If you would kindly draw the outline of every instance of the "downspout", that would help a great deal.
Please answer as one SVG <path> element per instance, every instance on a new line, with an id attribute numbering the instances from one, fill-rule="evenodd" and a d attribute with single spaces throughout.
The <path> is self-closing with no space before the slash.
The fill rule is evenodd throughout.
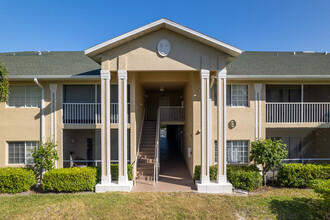
<path id="1" fill-rule="evenodd" d="M 41 120 L 40 118 L 41 122 L 41 143 L 44 143 L 45 128 L 44 117 L 44 87 L 39 83 L 37 78 L 34 78 L 34 82 L 42 89 L 41 98 Z"/>

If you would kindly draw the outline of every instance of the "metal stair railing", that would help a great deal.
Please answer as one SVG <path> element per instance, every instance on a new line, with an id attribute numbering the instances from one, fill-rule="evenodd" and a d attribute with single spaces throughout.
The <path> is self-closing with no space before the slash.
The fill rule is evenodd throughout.
<path id="1" fill-rule="evenodd" d="M 160 108 L 158 108 L 157 115 L 156 133 L 155 142 L 155 152 L 154 169 L 154 179 L 153 177 L 154 183 L 154 187 L 155 185 L 155 183 L 158 182 L 159 172 L 160 167 L 159 160 L 160 151 L 159 148 L 160 144 L 159 143 L 160 125 Z"/>

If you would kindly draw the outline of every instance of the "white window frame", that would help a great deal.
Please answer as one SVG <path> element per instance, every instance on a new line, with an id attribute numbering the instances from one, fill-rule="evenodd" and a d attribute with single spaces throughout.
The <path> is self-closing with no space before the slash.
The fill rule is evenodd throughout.
<path id="1" fill-rule="evenodd" d="M 217 164 L 218 162 L 218 144 L 216 139 L 214 142 L 214 163 Z"/>
<path id="2" fill-rule="evenodd" d="M 249 144 L 249 140 L 227 140 L 227 147 L 226 151 L 227 155 L 226 156 L 226 160 L 227 164 L 248 164 L 249 162 L 249 151 L 250 153 Z M 231 144 L 230 148 L 232 149 L 234 145 L 232 144 L 235 142 L 246 142 L 247 144 L 247 160 L 242 162 L 232 162 L 233 160 L 232 161 L 233 155 L 231 154 L 232 152 L 233 151 L 228 149 L 228 148 L 230 144 L 231 142 Z M 245 157 L 244 155 L 245 151 L 244 150 L 240 152 L 244 153 L 243 154 L 243 158 Z M 228 156 L 232 157 L 231 158 L 230 161 L 228 160 Z"/>
<path id="3" fill-rule="evenodd" d="M 35 85 L 25 84 L 27 85 L 22 85 L 18 84 L 20 85 L 10 85 L 9 89 L 10 91 L 10 87 L 23 86 L 24 86 L 24 105 L 22 106 L 9 105 L 10 96 L 10 92 L 9 94 L 8 101 L 6 103 L 6 107 L 9 108 L 40 108 L 41 106 L 41 91 L 40 87 L 39 87 Z M 37 87 L 39 90 L 39 97 L 40 97 L 39 101 L 38 106 L 27 106 L 27 86 Z"/>
<path id="4" fill-rule="evenodd" d="M 227 101 L 226 105 L 227 107 L 240 108 L 248 108 L 249 106 L 249 85 L 247 84 L 227 84 L 226 87 L 226 92 L 229 85 L 230 87 L 230 104 L 228 104 L 228 98 Z M 233 97 L 233 86 L 246 86 L 247 88 L 247 92 L 246 90 L 247 94 L 247 105 L 233 105 L 233 101 L 232 103 Z"/>
<path id="5" fill-rule="evenodd" d="M 11 141 L 7 142 L 8 149 L 7 147 L 8 153 L 8 155 L 7 153 L 8 159 L 8 165 L 21 165 L 32 164 L 32 162 L 28 162 L 28 160 L 34 159 L 32 158 L 32 154 L 30 157 L 27 157 L 28 154 L 31 154 L 31 150 L 34 148 L 32 147 L 38 147 L 38 141 Z M 24 143 L 24 163 L 14 163 L 16 162 L 11 163 L 9 159 L 10 159 L 10 155 L 9 157 L 10 151 L 10 144 L 14 144 L 12 143 Z M 27 153 L 27 145 L 28 143 L 32 143 L 32 145 L 29 153 L 28 151 Z M 14 155 L 15 156 L 15 152 Z M 14 158 L 15 161 L 15 157 Z"/>

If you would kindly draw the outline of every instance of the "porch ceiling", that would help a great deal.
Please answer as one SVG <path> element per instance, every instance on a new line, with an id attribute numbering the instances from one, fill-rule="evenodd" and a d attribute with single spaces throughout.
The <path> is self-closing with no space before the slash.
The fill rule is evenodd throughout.
<path id="1" fill-rule="evenodd" d="M 185 86 L 185 82 L 149 82 L 144 82 L 146 83 L 141 83 L 145 90 L 151 92 L 160 92 L 160 88 L 163 88 L 164 90 L 164 92 L 169 92 L 182 91 Z"/>

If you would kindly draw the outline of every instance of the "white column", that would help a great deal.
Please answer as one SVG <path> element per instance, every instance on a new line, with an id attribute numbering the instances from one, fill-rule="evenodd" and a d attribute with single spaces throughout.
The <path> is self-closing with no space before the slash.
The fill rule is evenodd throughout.
<path id="1" fill-rule="evenodd" d="M 210 117 L 210 101 L 209 96 L 210 98 L 209 83 L 210 72 L 211 71 L 202 69 L 201 72 L 201 152 L 201 183 L 204 184 L 210 182 L 209 168 L 210 164 L 210 154 L 211 150 L 210 135 L 211 126 Z"/>
<path id="2" fill-rule="evenodd" d="M 227 70 L 223 69 L 217 72 L 217 85 L 218 83 L 217 91 L 217 95 L 218 101 L 217 99 L 218 120 L 217 125 L 218 123 L 218 142 L 217 140 L 218 146 L 218 156 L 217 154 L 218 159 L 217 163 L 218 167 L 217 179 L 218 183 L 221 183 L 226 182 L 226 173 L 224 169 L 226 169 L 226 136 L 225 138 L 226 131 L 225 133 L 226 127 L 226 121 L 225 117 L 226 113 L 226 82 L 225 82 Z M 220 110 L 223 108 L 223 111 Z M 220 97 L 225 96 L 222 98 Z M 223 123 L 220 122 L 223 121 Z"/>
<path id="3" fill-rule="evenodd" d="M 119 119 L 118 142 L 118 156 L 119 172 L 118 184 L 127 184 L 128 182 L 127 167 L 127 71 L 125 70 L 118 70 L 118 107 Z"/>
<path id="4" fill-rule="evenodd" d="M 227 115 L 226 117 L 227 109 L 227 99 L 226 101 L 227 94 L 227 90 L 226 85 L 227 87 L 226 78 L 226 71 L 225 74 L 223 78 L 223 177 L 225 180 L 226 182 L 226 174 L 227 168 L 226 170 L 227 165 L 226 158 L 227 152 L 226 154 L 227 146 L 227 140 L 226 136 L 227 132 Z"/>
<path id="5" fill-rule="evenodd" d="M 111 183 L 111 170 L 110 165 L 111 159 L 110 150 L 110 80 L 111 76 L 110 71 L 106 70 L 101 70 L 101 162 L 102 165 L 101 170 L 101 184 L 107 184 Z"/>
<path id="6" fill-rule="evenodd" d="M 210 97 L 209 83 L 210 71 L 206 70 L 201 70 L 201 125 L 202 129 L 201 134 L 202 143 L 201 146 L 202 150 L 201 173 L 201 177 L 200 181 L 196 181 L 197 191 L 203 193 L 232 193 L 232 186 L 226 179 L 226 129 L 227 125 L 226 118 L 226 69 L 219 71 L 217 76 L 218 80 L 218 134 L 218 166 L 217 181 L 210 181 L 210 176 L 209 172 L 210 160 L 212 146 L 211 141 L 211 116 L 210 101 L 209 97 Z"/>
<path id="7" fill-rule="evenodd" d="M 259 139 L 261 136 L 261 94 L 262 84 L 260 83 L 256 83 L 254 84 L 255 92 L 255 135 L 256 139 Z"/>

